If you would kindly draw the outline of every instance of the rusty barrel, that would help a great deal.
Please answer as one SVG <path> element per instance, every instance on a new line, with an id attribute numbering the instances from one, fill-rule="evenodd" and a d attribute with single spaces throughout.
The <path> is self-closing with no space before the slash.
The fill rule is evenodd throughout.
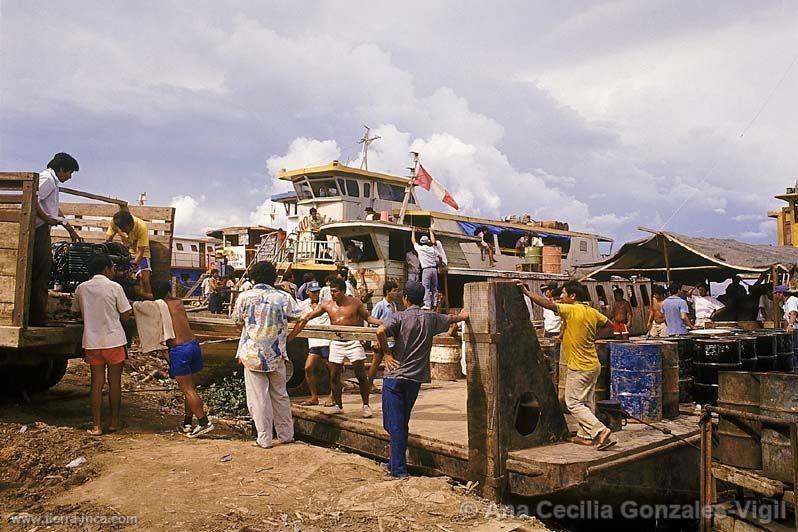
<path id="1" fill-rule="evenodd" d="M 610 344 L 611 388 L 611 398 L 620 402 L 624 409 L 634 417 L 644 421 L 661 421 L 663 416 L 663 346 L 667 344 L 663 342 L 643 341 L 645 342 L 619 342 Z"/>
<path id="2" fill-rule="evenodd" d="M 679 378 L 679 364 L 678 345 L 671 342 L 660 342 L 662 349 L 662 381 L 663 409 L 663 417 L 669 419 L 673 419 L 679 416 L 680 389 Z"/>
<path id="3" fill-rule="evenodd" d="M 792 332 L 780 331 L 775 333 L 776 339 L 776 370 L 783 372 L 792 373 L 794 368 L 793 361 L 793 336 Z"/>
<path id="4" fill-rule="evenodd" d="M 725 338 L 697 339 L 694 343 L 694 398 L 696 403 L 716 405 L 718 397 L 719 371 L 740 371 L 742 367 L 740 351 L 740 341 L 735 338 Z"/>
<path id="5" fill-rule="evenodd" d="M 762 469 L 762 447 L 760 442 L 761 424 L 757 422 L 742 420 L 731 417 L 720 416 L 718 425 L 719 443 L 719 455 L 722 463 L 748 469 Z M 719 375 L 718 406 L 722 407 L 757 414 L 761 413 L 760 383 L 763 373 L 736 372 L 727 372 L 721 371 Z"/>
<path id="6" fill-rule="evenodd" d="M 689 335 L 675 335 L 661 339 L 662 341 L 674 343 L 677 347 L 678 352 L 679 390 L 679 403 L 685 403 L 692 402 L 693 398 L 693 346 L 694 338 Z"/>
<path id="7" fill-rule="evenodd" d="M 741 367 L 742 371 L 755 371 L 757 362 L 757 352 L 756 348 L 757 342 L 757 337 L 749 334 L 743 334 L 736 337 L 740 341 Z"/>
<path id="8" fill-rule="evenodd" d="M 437 336 L 433 338 L 433 344 L 430 351 L 430 370 L 432 380 L 438 380 L 455 381 L 462 378 L 461 360 L 462 350 L 462 343 L 460 339 L 448 337 L 439 337 Z"/>
<path id="9" fill-rule="evenodd" d="M 559 369 L 560 349 L 561 341 L 557 339 L 545 338 L 541 338 L 539 341 L 542 352 L 546 361 L 547 370 L 555 388 L 558 388 L 559 384 L 558 376 L 559 374 Z"/>
<path id="10" fill-rule="evenodd" d="M 601 370 L 595 389 L 594 396 L 595 401 L 605 400 L 610 398 L 610 378 L 609 355 L 609 344 L 615 343 L 615 340 L 598 340 L 596 343 L 596 348 Z M 564 355 L 560 349 L 559 367 L 558 370 L 558 396 L 561 404 L 565 409 L 565 388 L 568 370 Z"/>
<path id="11" fill-rule="evenodd" d="M 761 413 L 767 415 L 778 418 L 788 422 L 798 422 L 798 375 L 779 373 L 764 373 L 760 382 L 761 403 Z M 787 427 L 783 427 L 763 424 L 761 441 L 762 447 L 762 468 L 766 476 L 790 483 L 793 483 L 793 459 L 790 447 L 790 435 Z"/>
<path id="12" fill-rule="evenodd" d="M 776 366 L 776 335 L 774 331 L 761 330 L 755 332 L 757 360 L 755 367 L 756 372 L 765 372 L 775 370 Z"/>

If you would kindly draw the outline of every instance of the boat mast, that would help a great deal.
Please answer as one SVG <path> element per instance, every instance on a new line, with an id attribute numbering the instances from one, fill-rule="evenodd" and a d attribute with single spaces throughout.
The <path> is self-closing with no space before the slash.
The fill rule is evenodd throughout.
<path id="1" fill-rule="evenodd" d="M 361 162 L 360 169 L 368 171 L 368 151 L 369 147 L 372 142 L 381 138 L 378 134 L 372 137 L 369 137 L 371 127 L 364 125 L 365 131 L 362 137 L 358 142 L 358 143 L 363 145 Z"/>
<path id="2" fill-rule="evenodd" d="M 419 162 L 419 152 L 410 152 L 413 156 L 414 161 L 412 167 L 406 168 L 412 172 L 406 188 L 402 206 L 400 211 L 398 223 L 401 225 L 403 224 L 413 186 L 415 185 L 417 170 Z"/>

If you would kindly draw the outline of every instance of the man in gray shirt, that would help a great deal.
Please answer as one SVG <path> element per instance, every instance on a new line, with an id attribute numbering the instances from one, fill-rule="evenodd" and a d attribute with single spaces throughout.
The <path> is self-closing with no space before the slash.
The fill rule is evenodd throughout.
<path id="1" fill-rule="evenodd" d="M 404 305 L 406 310 L 393 314 L 376 331 L 384 356 L 383 361 L 387 371 L 383 374 L 382 397 L 383 423 L 386 430 L 390 435 L 390 461 L 387 467 L 391 477 L 397 479 L 408 478 L 406 455 L 410 415 L 422 383 L 430 381 L 429 357 L 434 336 L 447 331 L 451 325 L 468 319 L 468 314 L 464 309 L 457 315 L 440 314 L 418 307 L 424 302 L 425 288 L 420 282 L 407 281 L 404 291 Z M 388 341 L 389 336 L 394 338 L 395 345 L 390 349 Z"/>

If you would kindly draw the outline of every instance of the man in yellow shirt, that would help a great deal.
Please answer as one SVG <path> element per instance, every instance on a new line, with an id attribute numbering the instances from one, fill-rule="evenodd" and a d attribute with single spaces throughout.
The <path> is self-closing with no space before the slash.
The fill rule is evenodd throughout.
<path id="1" fill-rule="evenodd" d="M 106 242 L 111 242 L 118 233 L 124 245 L 128 246 L 130 253 L 134 257 L 132 263 L 137 276 L 140 280 L 140 292 L 143 298 L 152 299 L 151 280 L 151 274 L 152 270 L 150 260 L 151 256 L 150 251 L 148 230 L 146 222 L 134 216 L 128 211 L 118 211 L 114 216 L 107 232 Z"/>
<path id="2" fill-rule="evenodd" d="M 562 318 L 564 330 L 561 347 L 567 364 L 567 373 L 565 391 L 566 408 L 579 424 L 579 429 L 573 442 L 585 445 L 594 445 L 600 450 L 604 450 L 616 444 L 616 441 L 610 438 L 611 430 L 598 420 L 594 414 L 595 406 L 594 392 L 601 369 L 595 345 L 596 338 L 609 337 L 613 336 L 613 324 L 606 316 L 590 306 L 577 302 L 584 289 L 578 281 L 569 281 L 562 288 L 560 303 L 556 303 L 543 296 L 531 292 L 521 280 L 516 283 L 533 302 L 556 313 Z"/>

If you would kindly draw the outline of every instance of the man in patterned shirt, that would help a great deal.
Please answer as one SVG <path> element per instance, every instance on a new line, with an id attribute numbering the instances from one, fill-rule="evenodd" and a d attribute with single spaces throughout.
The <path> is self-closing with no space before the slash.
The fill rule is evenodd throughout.
<path id="1" fill-rule="evenodd" d="M 286 334 L 288 320 L 298 316 L 298 305 L 291 295 L 273 287 L 278 275 L 273 264 L 262 260 L 251 268 L 249 275 L 255 284 L 253 288 L 239 295 L 232 317 L 238 325 L 243 325 L 237 356 L 239 363 L 243 365 L 248 408 L 257 429 L 257 444 L 264 448 L 272 448 L 273 425 L 280 443 L 290 443 L 295 439 L 289 399 L 286 388 L 286 372 L 285 361 L 287 357 L 286 345 L 300 332 L 296 329 L 290 334 Z"/>

